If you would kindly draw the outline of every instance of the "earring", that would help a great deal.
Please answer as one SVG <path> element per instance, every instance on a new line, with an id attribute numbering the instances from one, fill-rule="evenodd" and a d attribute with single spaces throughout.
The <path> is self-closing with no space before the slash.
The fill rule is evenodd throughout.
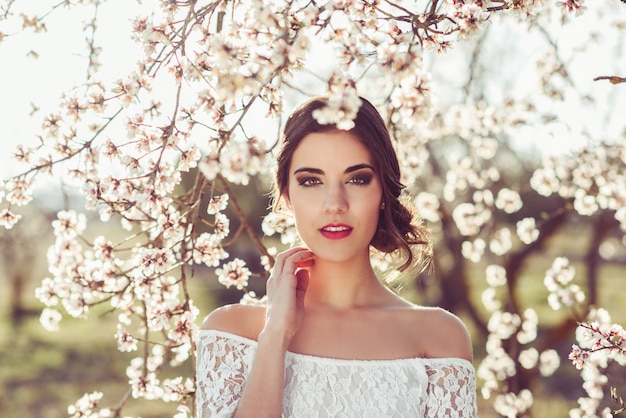
<path id="1" fill-rule="evenodd" d="M 380 210 L 384 210 L 385 208 L 385 203 L 383 200 L 380 205 Z"/>

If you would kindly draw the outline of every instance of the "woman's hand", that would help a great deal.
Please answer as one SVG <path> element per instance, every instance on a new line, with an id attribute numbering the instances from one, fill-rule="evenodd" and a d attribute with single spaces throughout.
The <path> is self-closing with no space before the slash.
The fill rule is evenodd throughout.
<path id="1" fill-rule="evenodd" d="M 304 314 L 304 300 L 309 278 L 308 268 L 314 263 L 313 252 L 303 247 L 296 247 L 281 253 L 277 257 L 272 273 L 267 282 L 267 313 L 263 332 L 271 334 L 275 337 L 282 337 L 286 348 L 301 322 Z"/>
<path id="2" fill-rule="evenodd" d="M 236 417 L 274 417 L 281 416 L 282 410 L 284 383 L 285 357 L 291 340 L 302 321 L 304 314 L 304 297 L 307 289 L 309 274 L 307 268 L 313 264 L 313 253 L 304 247 L 296 247 L 281 253 L 277 256 L 275 264 L 267 284 L 267 303 L 264 329 L 259 333 L 257 348 L 251 368 L 234 415 Z"/>

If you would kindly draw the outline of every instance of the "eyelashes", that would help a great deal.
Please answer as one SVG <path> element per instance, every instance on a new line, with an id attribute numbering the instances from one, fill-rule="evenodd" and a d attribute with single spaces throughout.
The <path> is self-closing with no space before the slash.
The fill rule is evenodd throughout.
<path id="1" fill-rule="evenodd" d="M 370 184 L 374 178 L 373 174 L 369 173 L 359 173 L 349 177 L 346 181 L 346 184 L 350 184 L 360 186 L 365 186 Z M 299 185 L 303 187 L 313 187 L 317 185 L 323 184 L 321 178 L 316 176 L 304 176 L 298 177 L 296 179 Z"/>
<path id="2" fill-rule="evenodd" d="M 349 183 L 350 183 L 358 185 L 366 185 L 370 184 L 373 178 L 373 175 L 368 173 L 360 173 L 362 174 L 357 174 L 353 176 L 349 179 Z"/>
<path id="3" fill-rule="evenodd" d="M 321 184 L 321 180 L 317 177 L 311 176 L 302 176 L 304 177 L 299 177 L 298 176 L 297 181 L 300 186 L 307 187 L 312 187 L 316 185 Z"/>

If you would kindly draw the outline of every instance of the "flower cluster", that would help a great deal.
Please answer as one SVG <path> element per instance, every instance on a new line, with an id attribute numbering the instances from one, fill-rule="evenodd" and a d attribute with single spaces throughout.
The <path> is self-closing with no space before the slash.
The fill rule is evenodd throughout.
<path id="1" fill-rule="evenodd" d="M 591 216 L 602 210 L 614 211 L 615 218 L 620 224 L 622 230 L 626 232 L 626 166 L 626 147 L 622 144 L 597 144 L 599 145 L 580 149 L 574 156 L 566 155 L 553 156 L 546 158 L 541 168 L 536 170 L 530 180 L 531 186 L 541 195 L 548 196 L 555 193 L 566 199 L 570 199 L 576 212 L 584 216 Z"/>
<path id="2" fill-rule="evenodd" d="M 245 266 L 245 262 L 240 259 L 234 259 L 215 271 L 218 277 L 218 281 L 227 288 L 234 286 L 238 289 L 241 290 L 245 289 L 248 285 L 248 280 L 251 274 L 250 270 Z"/>
<path id="3" fill-rule="evenodd" d="M 570 416 L 582 418 L 600 416 L 611 416 L 609 407 L 603 407 L 601 403 L 605 395 L 605 389 L 608 383 L 605 371 L 613 361 L 622 367 L 626 365 L 626 332 L 621 325 L 611 323 L 611 317 L 605 309 L 592 309 L 588 315 L 587 322 L 580 323 L 576 331 L 577 344 L 573 344 L 569 357 L 575 367 L 580 370 L 583 381 L 583 388 L 588 396 L 579 398 L 578 402 L 579 406 L 570 412 Z"/>
<path id="4" fill-rule="evenodd" d="M 544 284 L 550 293 L 548 297 L 548 303 L 553 310 L 558 310 L 562 307 L 573 307 L 580 304 L 584 301 L 585 296 L 580 286 L 571 283 L 575 275 L 575 268 L 570 263 L 568 259 L 564 257 L 557 257 L 554 261 L 551 267 L 546 273 L 544 280 Z"/>
<path id="5" fill-rule="evenodd" d="M 151 358 L 136 357 L 135 362 L 145 362 L 150 366 L 128 369 L 134 396 L 180 401 L 192 391 L 193 385 L 189 381 L 175 391 L 170 381 L 160 381 L 156 375 L 166 358 L 166 346 L 171 365 L 184 363 L 189 357 L 193 348 L 192 337 L 197 328 L 196 321 L 198 312 L 187 295 L 182 295 L 177 278 L 168 274 L 177 262 L 174 248 L 135 247 L 129 252 L 119 248 L 102 237 L 98 237 L 90 248 L 83 245 L 82 234 L 87 227 L 85 216 L 72 211 L 61 211 L 53 224 L 57 241 L 48 253 L 51 277 L 44 279 L 35 294 L 48 307 L 42 312 L 41 321 L 47 329 L 56 330 L 61 317 L 58 306 L 62 305 L 65 312 L 76 317 L 87 317 L 91 307 L 107 301 L 112 308 L 120 310 L 119 321 L 115 335 L 119 351 L 136 352 L 140 343 L 154 343 Z M 164 334 L 165 340 L 148 339 L 149 335 L 155 336 Z M 130 257 L 120 258 L 123 253 L 131 253 Z"/>
<path id="6" fill-rule="evenodd" d="M 160 381 L 158 377 L 158 372 L 165 360 L 166 350 L 160 345 L 154 345 L 150 353 L 146 358 L 142 357 L 137 357 L 132 360 L 126 371 L 134 398 L 144 398 L 150 400 L 161 399 L 167 402 L 179 402 L 188 396 L 189 391 L 193 391 L 194 385 L 190 378 L 184 379 L 181 377 Z"/>
<path id="7" fill-rule="evenodd" d="M 477 376 L 484 381 L 481 391 L 484 398 L 488 399 L 494 396 L 494 409 L 502 415 L 514 417 L 524 413 L 530 409 L 533 403 L 532 393 L 527 388 L 518 393 L 508 391 L 506 381 L 518 373 L 519 368 L 531 371 L 535 370 L 543 376 L 550 376 L 558 369 L 560 362 L 558 353 L 552 349 L 547 349 L 540 353 L 534 347 L 530 346 L 519 351 L 517 358 L 511 357 L 505 348 L 512 344 L 526 346 L 534 342 L 537 337 L 538 319 L 536 312 L 529 308 L 520 316 L 513 313 L 500 310 L 500 301 L 494 302 L 492 292 L 486 292 L 482 295 L 485 300 L 485 293 L 490 293 L 490 302 L 486 306 L 491 306 L 493 311 L 488 324 L 489 335 L 487 343 L 487 355 L 481 362 L 477 370 Z M 503 277 L 497 266 L 489 266 L 488 280 L 497 285 L 503 283 Z"/>
<path id="8" fill-rule="evenodd" d="M 114 416 L 113 411 L 107 408 L 97 409 L 104 394 L 101 392 L 92 392 L 91 394 L 86 394 L 82 397 L 74 404 L 68 407 L 68 413 L 71 418 L 102 418 Z"/>
<path id="9" fill-rule="evenodd" d="M 497 265 L 488 265 L 485 271 L 487 288 L 483 291 L 482 298 L 483 304 L 491 314 L 487 327 L 489 334 L 486 346 L 488 352 L 477 368 L 477 377 L 484 381 L 481 392 L 485 399 L 494 398 L 493 405 L 495 410 L 503 416 L 512 417 L 523 415 L 529 411 L 534 403 L 533 394 L 529 389 L 525 388 L 517 393 L 510 391 L 508 382 L 523 369 L 528 373 L 537 373 L 544 377 L 553 375 L 560 365 L 559 355 L 554 349 L 548 348 L 541 352 L 531 345 L 538 337 L 539 318 L 535 310 L 528 308 L 520 315 L 502 310 L 503 303 L 499 298 L 505 297 L 505 293 L 500 290 L 507 284 L 507 273 L 504 267 Z M 510 355 L 510 351 L 518 353 L 516 357 Z M 517 348 L 509 351 L 512 346 Z"/>
<path id="10" fill-rule="evenodd" d="M 20 177 L 4 182 L 0 181 L 0 204 L 5 200 L 11 205 L 0 210 L 0 226 L 10 230 L 21 218 L 21 215 L 11 210 L 11 206 L 24 206 L 32 201 L 33 180 Z"/>
<path id="11" fill-rule="evenodd" d="M 349 81 L 343 77 L 337 76 L 330 79 L 329 95 L 327 104 L 323 107 L 314 111 L 313 116 L 321 125 L 334 124 L 340 129 L 349 130 L 354 127 L 354 120 L 361 105 L 361 100 L 358 96 L 356 91 Z"/>

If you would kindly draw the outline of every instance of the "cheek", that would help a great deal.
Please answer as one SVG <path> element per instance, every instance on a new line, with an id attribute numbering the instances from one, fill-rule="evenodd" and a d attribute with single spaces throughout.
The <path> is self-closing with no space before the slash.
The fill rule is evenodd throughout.
<path id="1" fill-rule="evenodd" d="M 374 231 L 378 229 L 379 219 L 381 215 L 380 212 L 379 205 L 374 206 L 370 207 L 369 217 L 371 220 L 371 226 Z"/>
<path id="2" fill-rule="evenodd" d="M 360 196 L 359 200 L 353 202 L 353 206 L 350 208 L 357 214 L 361 214 L 362 220 L 366 223 L 372 225 L 372 228 L 376 228 L 378 223 L 378 219 L 380 215 L 380 196 L 376 193 L 372 193 L 364 196 Z"/>
<path id="3" fill-rule="evenodd" d="M 299 201 L 298 203 L 291 206 L 291 212 L 295 219 L 296 223 L 303 223 L 310 219 L 314 219 L 317 212 L 313 206 L 313 204 L 308 204 L 308 205 L 304 202 Z"/>

